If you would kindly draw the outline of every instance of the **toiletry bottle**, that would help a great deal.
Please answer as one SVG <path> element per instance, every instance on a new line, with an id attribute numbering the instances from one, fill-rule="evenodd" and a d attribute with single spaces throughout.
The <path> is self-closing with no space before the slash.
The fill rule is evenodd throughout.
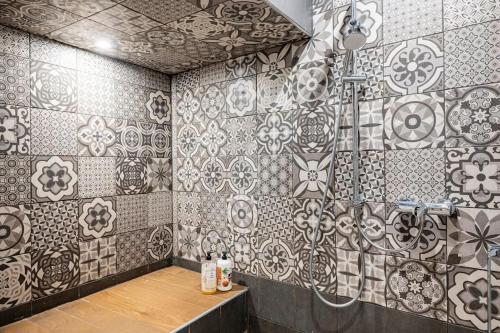
<path id="1" fill-rule="evenodd" d="M 216 263 L 212 258 L 209 251 L 204 261 L 203 259 L 201 270 L 201 289 L 202 293 L 208 295 L 216 293 L 217 287 Z"/>
<path id="2" fill-rule="evenodd" d="M 224 251 L 222 257 L 217 260 L 217 289 L 221 291 L 228 291 L 232 289 L 232 261 L 227 257 L 227 253 Z"/>

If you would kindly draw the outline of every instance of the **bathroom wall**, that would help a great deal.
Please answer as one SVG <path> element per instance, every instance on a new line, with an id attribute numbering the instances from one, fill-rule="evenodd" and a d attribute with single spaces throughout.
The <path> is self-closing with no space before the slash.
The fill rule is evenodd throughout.
<path id="1" fill-rule="evenodd" d="M 27 33 L 0 26 L 0 321 L 0 325 L 58 304 L 168 264 L 172 249 L 171 182 L 171 125 L 170 78 L 163 74 L 46 40 Z"/>
<path id="2" fill-rule="evenodd" d="M 360 145 L 361 149 L 361 189 L 366 200 L 363 222 L 365 231 L 377 244 L 396 248 L 404 246 L 415 235 L 418 225 L 412 217 L 394 211 L 393 202 L 405 198 L 430 202 L 449 197 L 459 208 L 456 218 L 426 217 L 423 236 L 416 247 L 399 255 L 387 255 L 366 244 L 366 285 L 361 297 L 362 303 L 344 311 L 328 310 L 310 294 L 307 270 L 312 230 L 325 184 L 334 125 L 334 113 L 339 104 L 340 72 L 345 51 L 338 37 L 346 15 L 348 1 L 316 0 L 314 4 L 314 34 L 309 41 L 288 45 L 176 75 L 173 86 L 174 252 L 179 263 L 192 266 L 208 251 L 228 251 L 234 261 L 238 279 L 251 286 L 253 320 L 263 333 L 278 325 L 299 331 L 312 331 L 393 332 L 421 330 L 431 332 L 464 332 L 468 329 L 486 330 L 486 244 L 500 243 L 500 38 L 500 6 L 495 0 L 358 0 L 359 19 L 369 31 L 367 44 L 357 55 L 357 68 L 369 78 L 362 88 Z M 360 269 L 356 230 L 349 201 L 352 197 L 351 111 L 346 105 L 347 113 L 342 120 L 340 150 L 336 159 L 334 184 L 330 184 L 328 207 L 322 223 L 318 247 L 315 252 L 315 283 L 322 292 L 339 301 L 356 293 Z M 500 260 L 494 259 L 493 306 L 500 306 Z M 494 313 L 493 329 L 500 332 L 500 315 Z"/>

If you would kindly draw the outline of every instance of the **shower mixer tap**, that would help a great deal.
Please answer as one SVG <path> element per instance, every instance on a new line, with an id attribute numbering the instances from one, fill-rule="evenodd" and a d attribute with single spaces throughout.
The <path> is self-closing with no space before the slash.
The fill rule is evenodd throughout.
<path id="1" fill-rule="evenodd" d="M 448 216 L 452 216 L 456 214 L 456 208 L 450 200 L 446 199 L 441 200 L 437 202 L 426 203 L 418 202 L 408 199 L 403 199 L 403 200 L 396 202 L 396 211 L 403 213 L 409 213 L 407 214 L 417 215 L 417 213 L 422 212 L 431 215 Z"/>

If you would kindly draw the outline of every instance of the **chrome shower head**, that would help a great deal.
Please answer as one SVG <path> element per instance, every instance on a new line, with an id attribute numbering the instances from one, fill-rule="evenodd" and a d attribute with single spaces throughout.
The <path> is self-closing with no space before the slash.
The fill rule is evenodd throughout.
<path id="1" fill-rule="evenodd" d="M 343 44 L 345 49 L 352 50 L 357 50 L 362 48 L 366 44 L 367 38 L 366 34 L 362 30 L 358 23 L 354 22 L 355 24 L 349 23 L 349 28 L 344 32 L 343 37 Z"/>

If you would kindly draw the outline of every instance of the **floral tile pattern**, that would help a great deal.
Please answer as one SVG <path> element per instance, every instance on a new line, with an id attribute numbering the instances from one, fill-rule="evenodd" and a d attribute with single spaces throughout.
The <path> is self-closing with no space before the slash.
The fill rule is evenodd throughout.
<path id="1" fill-rule="evenodd" d="M 31 139 L 30 130 L 31 125 L 30 118 L 30 112 L 28 108 L 19 106 L 5 105 L 0 105 L 0 124 L 5 130 L 0 136 L 0 153 L 5 154 L 30 154 L 30 143 Z"/>
<path id="2" fill-rule="evenodd" d="M 277 238 L 271 238 L 264 237 L 259 238 L 258 245 L 257 259 L 258 267 L 258 276 L 284 282 L 292 282 L 295 269 L 295 261 L 294 246 L 292 242 Z"/>
<path id="3" fill-rule="evenodd" d="M 494 20 L 500 18 L 500 4 L 494 1 L 488 1 L 476 0 L 472 1 L 460 0 L 457 1 L 453 0 L 444 0 L 443 3 L 444 27 L 446 31 L 466 26 Z"/>
<path id="4" fill-rule="evenodd" d="M 0 53 L 0 103 L 13 105 L 28 106 L 30 105 L 30 86 L 29 73 L 30 67 L 29 60 L 27 59 L 16 56 L 3 53 Z"/>
<path id="5" fill-rule="evenodd" d="M 487 330 L 487 309 L 486 302 L 482 300 L 487 298 L 487 275 L 486 271 L 469 268 L 459 267 L 454 267 L 448 272 L 449 322 L 482 330 Z M 498 296 L 500 289 L 500 278 L 499 273 L 493 272 L 491 277 L 492 291 L 492 306 L 496 307 L 500 306 L 500 300 Z M 492 331 L 497 331 L 500 327 L 500 316 L 496 313 L 492 315 Z"/>
<path id="6" fill-rule="evenodd" d="M 317 246 L 314 251 L 313 264 L 313 275 L 314 283 L 321 292 L 332 294 L 336 293 L 337 289 L 337 251 L 334 247 L 326 246 Z M 309 274 L 309 268 L 310 244 L 302 242 L 295 242 L 295 268 L 293 278 L 296 285 L 307 288 L 311 288 L 311 284 Z"/>
<path id="7" fill-rule="evenodd" d="M 32 197 L 35 202 L 64 200 L 77 198 L 78 194 L 77 184 L 78 180 L 78 168 L 76 158 L 71 157 L 47 156 L 37 156 L 32 159 L 31 169 Z"/>
<path id="8" fill-rule="evenodd" d="M 226 146 L 227 154 L 231 156 L 240 155 L 244 155 L 249 156 L 257 154 L 257 149 L 258 143 L 256 142 L 258 121 L 256 116 L 248 116 L 246 117 L 238 117 L 227 119 L 225 123 L 225 128 L 227 132 L 227 144 Z"/>
<path id="9" fill-rule="evenodd" d="M 27 204 L 31 202 L 31 164 L 29 156 L 15 155 L 0 155 L 0 205 L 8 205 Z"/>
<path id="10" fill-rule="evenodd" d="M 444 146 L 444 132 L 445 128 L 444 113 L 444 97 L 442 93 L 438 92 L 436 93 L 418 94 L 389 98 L 385 100 L 384 113 L 385 131 L 384 142 L 386 149 L 406 149 L 429 148 L 436 148 Z"/>
<path id="11" fill-rule="evenodd" d="M 153 226 L 157 226 L 165 224 L 173 224 L 172 209 L 172 193 L 168 192 L 158 192 L 156 193 L 151 193 L 147 195 L 147 224 L 149 227 Z"/>
<path id="12" fill-rule="evenodd" d="M 147 158 L 147 185 L 148 187 L 147 192 L 158 192 L 167 191 L 172 189 L 172 167 L 170 159 L 162 158 Z"/>
<path id="13" fill-rule="evenodd" d="M 179 224 L 177 225 L 178 241 L 178 246 L 177 244 L 178 251 L 177 256 L 186 259 L 199 261 L 201 258 L 201 228 L 192 226 L 186 226 Z"/>
<path id="14" fill-rule="evenodd" d="M 259 155 L 258 166 L 259 184 L 260 188 L 259 193 L 260 195 L 275 196 L 289 196 L 292 191 L 292 155 L 288 154 L 283 154 L 279 155 Z"/>
<path id="15" fill-rule="evenodd" d="M 172 109 L 171 102 L 169 94 L 163 91 L 159 90 L 150 90 L 146 100 L 147 118 L 149 120 L 157 123 L 162 124 L 170 123 L 171 119 Z"/>
<path id="16" fill-rule="evenodd" d="M 487 246 L 490 244 L 500 244 L 500 213 L 496 210 L 487 210 L 471 208 L 460 208 L 457 217 L 449 218 L 448 233 L 448 264 L 473 268 L 486 269 L 487 261 Z M 493 269 L 498 271 L 500 262 L 497 257 L 492 258 Z"/>
<path id="17" fill-rule="evenodd" d="M 333 27 L 334 13 L 331 11 L 327 11 L 313 16 L 313 30 L 312 35 L 305 46 L 298 63 L 303 63 L 330 57 L 333 55 Z"/>
<path id="18" fill-rule="evenodd" d="M 256 93 L 256 78 L 254 75 L 253 77 L 243 78 L 228 82 L 226 99 L 227 107 L 227 112 L 229 117 L 250 115 L 256 113 L 257 96 Z"/>
<path id="19" fill-rule="evenodd" d="M 256 75 L 256 67 L 257 59 L 255 54 L 248 55 L 232 59 L 225 62 L 225 67 L 226 75 L 225 80 L 231 80 L 235 79 L 249 76 Z"/>
<path id="20" fill-rule="evenodd" d="M 79 263 L 80 267 L 80 283 L 84 283 L 100 279 L 116 273 L 116 236 L 112 236 L 110 237 L 100 238 L 88 241 L 79 242 L 80 254 L 80 259 Z"/>
<path id="21" fill-rule="evenodd" d="M 78 112 L 84 114 L 98 115 L 102 116 L 113 117 L 117 116 L 115 97 L 115 84 L 113 80 L 107 77 L 99 76 L 86 72 L 79 71 L 77 74 L 78 100 Z M 101 67 L 96 65 L 97 60 L 89 64 L 88 67 Z M 102 70 L 95 74 L 103 75 Z M 79 68 L 86 68 L 87 66 L 79 65 Z"/>
<path id="22" fill-rule="evenodd" d="M 31 230 L 30 211 L 28 206 L 5 206 L 0 208 L 0 226 L 3 231 L 2 238 L 0 245 L 0 256 L 4 257 L 27 253 L 29 253 L 31 246 Z"/>
<path id="23" fill-rule="evenodd" d="M 201 104 L 201 109 L 204 113 L 206 118 L 211 119 L 215 119 L 226 118 L 226 88 L 225 84 L 210 84 L 212 85 L 204 86 L 200 87 L 196 92 L 197 96 L 199 96 Z"/>
<path id="24" fill-rule="evenodd" d="M 325 60 L 309 62 L 305 64 L 301 64 L 295 67 L 292 76 L 293 97 L 294 105 L 298 105 L 298 107 L 314 107 L 331 104 L 333 103 L 333 94 L 335 86 L 333 69 L 330 63 L 332 59 L 325 59 Z"/>
<path id="25" fill-rule="evenodd" d="M 330 184 L 327 184 L 327 177 L 329 164 L 331 159 L 329 154 L 310 153 L 312 154 L 293 154 L 293 159 L 294 163 L 293 168 L 293 197 L 310 198 L 321 198 L 326 191 L 328 191 L 328 197 L 333 199 L 333 194 L 331 190 Z"/>
<path id="26" fill-rule="evenodd" d="M 77 155 L 78 144 L 77 137 L 77 115 L 65 112 L 56 112 L 48 110 L 36 109 L 31 109 L 31 141 L 32 139 L 31 150 L 32 154 L 41 155 Z"/>
<path id="27" fill-rule="evenodd" d="M 293 118 L 293 151 L 299 153 L 322 153 L 331 149 L 331 143 L 334 137 L 335 119 L 334 108 L 329 106 L 319 106 L 321 107 L 300 109 L 295 112 Z"/>
<path id="28" fill-rule="evenodd" d="M 35 60 L 55 65 L 69 68 L 76 69 L 76 49 L 66 45 L 51 40 L 40 36 L 33 35 L 30 39 L 30 46 L 31 58 Z"/>
<path id="29" fill-rule="evenodd" d="M 227 211 L 226 216 L 229 228 L 235 235 L 252 236 L 256 235 L 258 225 L 259 207 L 259 203 L 257 197 L 244 195 L 231 195 L 228 199 Z M 246 247 L 247 246 L 253 245 L 248 241 L 248 237 L 244 240 L 236 240 L 241 243 L 243 241 Z M 272 207 L 268 207 L 268 209 L 272 209 Z M 243 243 L 239 245 L 243 247 Z"/>
<path id="30" fill-rule="evenodd" d="M 0 258 L 0 271 L 2 272 L 2 276 L 9 277 L 4 279 L 6 284 L 4 288 L 5 290 L 2 296 L 2 302 L 0 305 L 0 310 L 5 310 L 28 302 L 32 300 L 31 285 L 31 258 L 29 254 L 20 255 Z"/>
<path id="31" fill-rule="evenodd" d="M 78 130 L 77 134 L 78 144 L 78 155 L 83 156 L 94 156 L 98 157 L 103 156 L 116 156 L 115 144 L 116 140 L 115 131 L 115 127 L 116 123 L 114 118 L 106 118 L 99 116 L 78 115 Z"/>
<path id="32" fill-rule="evenodd" d="M 165 259 L 172 255 L 173 243 L 173 237 L 172 224 L 168 225 L 161 225 L 151 228 L 149 232 L 148 241 L 148 247 L 147 252 L 149 261 L 152 262 Z"/>
<path id="33" fill-rule="evenodd" d="M 500 143 L 500 129 L 497 125 L 499 116 L 497 109 L 500 104 L 500 84 L 494 84 L 467 88 L 459 88 L 446 91 L 446 146 L 451 147 L 497 145 Z"/>
<path id="34" fill-rule="evenodd" d="M 29 56 L 29 34 L 26 32 L 4 26 L 0 26 L 0 39 L 1 43 L 0 50 L 1 53 L 6 53 L 26 58 L 30 57 Z"/>
<path id="35" fill-rule="evenodd" d="M 447 173 L 446 188 L 450 199 L 458 206 L 490 208 L 500 208 L 500 178 L 497 176 L 500 169 L 500 151 L 499 147 L 470 148 L 460 148 L 447 150 L 446 173 Z"/>
<path id="36" fill-rule="evenodd" d="M 447 322 L 447 277 L 446 266 L 441 264 L 419 261 L 386 256 L 386 295 L 387 307 L 418 314 L 427 317 L 433 318 Z"/>
<path id="37" fill-rule="evenodd" d="M 257 111 L 260 113 L 264 113 L 291 109 L 293 107 L 292 86 L 292 73 L 290 68 L 282 68 L 268 71 L 257 76 Z"/>
<path id="38" fill-rule="evenodd" d="M 86 240 L 98 239 L 104 237 L 108 237 L 116 234 L 117 228 L 116 200 L 112 197 L 102 197 L 104 198 L 84 199 L 79 200 L 78 234 L 80 240 Z"/>
<path id="39" fill-rule="evenodd" d="M 385 57 L 384 64 L 385 94 L 389 96 L 412 94 L 440 90 L 444 87 L 443 35 L 439 34 L 387 45 L 384 48 Z"/>
<path id="40" fill-rule="evenodd" d="M 310 244 L 313 238 L 315 228 L 318 228 L 318 218 L 320 213 L 321 203 L 321 199 L 302 199 L 294 198 L 294 204 L 293 219 L 295 236 L 294 237 L 294 242 L 305 242 L 306 244 Z M 335 247 L 336 221 L 333 209 L 333 201 L 328 201 L 324 209 L 322 219 L 319 228 L 318 237 L 316 240 L 318 245 L 326 247 Z"/>
<path id="41" fill-rule="evenodd" d="M 118 157 L 116 161 L 116 194 L 132 194 L 147 193 L 147 167 L 146 160 L 142 158 L 128 158 Z"/>
<path id="42" fill-rule="evenodd" d="M 272 154 L 291 153 L 291 144 L 293 136 L 292 112 L 274 112 L 263 115 L 258 115 L 258 127 L 256 136 L 259 148 L 259 154 Z"/>

